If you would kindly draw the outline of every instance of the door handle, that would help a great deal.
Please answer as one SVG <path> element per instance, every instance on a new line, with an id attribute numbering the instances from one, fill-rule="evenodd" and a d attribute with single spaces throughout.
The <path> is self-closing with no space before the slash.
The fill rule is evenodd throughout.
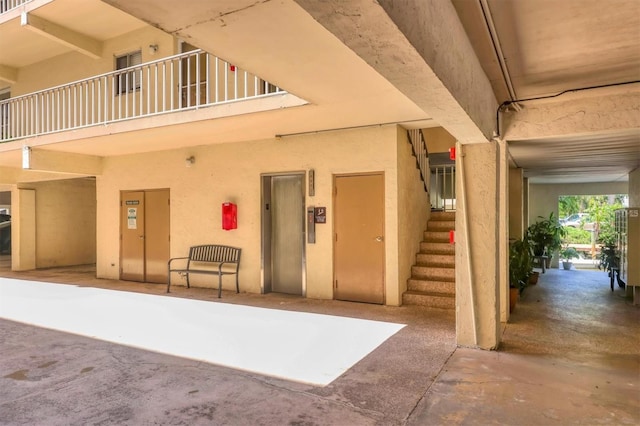
<path id="1" fill-rule="evenodd" d="M 377 236 L 375 239 L 376 242 L 382 242 L 383 240 L 383 236 Z"/>
<path id="2" fill-rule="evenodd" d="M 139 237 L 140 239 L 144 239 L 144 235 L 140 235 Z"/>

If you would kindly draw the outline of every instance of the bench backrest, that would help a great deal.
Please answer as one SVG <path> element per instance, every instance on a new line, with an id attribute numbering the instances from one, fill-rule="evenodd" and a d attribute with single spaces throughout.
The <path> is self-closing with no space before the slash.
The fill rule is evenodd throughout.
<path id="1" fill-rule="evenodd" d="M 233 247 L 220 245 L 200 245 L 198 246 L 191 246 L 189 254 L 189 261 L 202 262 L 216 262 L 239 263 L 240 259 L 241 249 Z"/>

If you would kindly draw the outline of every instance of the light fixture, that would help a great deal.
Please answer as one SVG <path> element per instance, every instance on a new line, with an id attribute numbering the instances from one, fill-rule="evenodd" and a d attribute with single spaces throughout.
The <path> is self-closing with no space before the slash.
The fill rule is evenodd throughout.
<path id="1" fill-rule="evenodd" d="M 189 156 L 191 157 L 186 158 L 185 163 L 186 167 L 188 168 L 192 166 L 195 162 L 195 157 L 193 156 Z"/>
<path id="2" fill-rule="evenodd" d="M 148 51 L 150 55 L 154 55 L 158 50 L 158 45 L 156 44 L 150 44 L 148 48 Z"/>

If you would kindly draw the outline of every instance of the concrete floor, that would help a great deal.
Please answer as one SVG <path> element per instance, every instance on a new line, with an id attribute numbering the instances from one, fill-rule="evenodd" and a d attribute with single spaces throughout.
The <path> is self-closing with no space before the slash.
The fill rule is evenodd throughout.
<path id="1" fill-rule="evenodd" d="M 606 272 L 578 270 L 566 271 L 553 269 L 542 275 L 538 284 L 527 288 L 504 330 L 502 349 L 490 352 L 455 347 L 455 312 L 409 306 L 400 308 L 282 296 L 223 293 L 223 300 L 216 299 L 213 290 L 177 288 L 170 296 L 164 295 L 164 286 L 94 279 L 92 267 L 61 268 L 16 274 L 0 266 L 0 276 L 65 283 L 155 294 L 159 297 L 182 297 L 228 303 L 338 315 L 408 324 L 329 386 L 321 387 L 292 382 L 95 340 L 0 319 L 0 424 L 19 425 L 119 424 L 248 425 L 375 425 L 506 424 L 511 425 L 640 424 L 640 309 L 629 302 L 620 288 L 611 293 Z"/>

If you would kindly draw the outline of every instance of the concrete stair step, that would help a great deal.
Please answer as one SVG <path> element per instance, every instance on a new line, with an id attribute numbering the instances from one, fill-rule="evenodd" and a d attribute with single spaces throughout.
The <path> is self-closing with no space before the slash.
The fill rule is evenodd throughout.
<path id="1" fill-rule="evenodd" d="M 408 305 L 415 305 L 445 309 L 455 309 L 455 296 L 447 294 L 435 293 L 430 293 L 414 291 L 408 291 L 403 294 L 403 304 Z"/>
<path id="2" fill-rule="evenodd" d="M 446 212 L 432 211 L 430 216 L 430 220 L 435 221 L 455 221 L 455 212 Z"/>
<path id="3" fill-rule="evenodd" d="M 408 291 L 411 291 L 427 293 L 435 293 L 444 294 L 455 295 L 455 282 L 451 281 L 444 281 L 424 280 L 420 279 L 410 278 L 407 283 Z"/>
<path id="4" fill-rule="evenodd" d="M 428 242 L 424 241 L 420 243 L 420 253 L 446 254 L 450 254 L 455 255 L 455 244 L 450 244 L 447 239 L 447 243 L 432 242 Z"/>
<path id="5" fill-rule="evenodd" d="M 417 264 L 433 266 L 440 267 L 444 267 L 455 268 L 455 257 L 454 253 L 448 253 L 444 254 L 438 253 L 418 253 L 416 256 L 416 260 Z"/>
<path id="6" fill-rule="evenodd" d="M 424 240 L 427 242 L 434 242 L 449 243 L 449 232 L 447 231 L 425 231 L 423 235 L 424 235 Z"/>
<path id="7" fill-rule="evenodd" d="M 411 274 L 411 278 L 415 278 L 422 279 L 440 281 L 455 281 L 455 268 L 437 267 L 433 267 L 426 265 L 422 265 L 418 264 L 413 266 L 412 267 Z"/>
<path id="8" fill-rule="evenodd" d="M 447 232 L 450 230 L 454 230 L 455 228 L 455 221 L 432 221 L 430 220 L 427 225 L 427 230 L 430 231 L 441 231 Z"/>

